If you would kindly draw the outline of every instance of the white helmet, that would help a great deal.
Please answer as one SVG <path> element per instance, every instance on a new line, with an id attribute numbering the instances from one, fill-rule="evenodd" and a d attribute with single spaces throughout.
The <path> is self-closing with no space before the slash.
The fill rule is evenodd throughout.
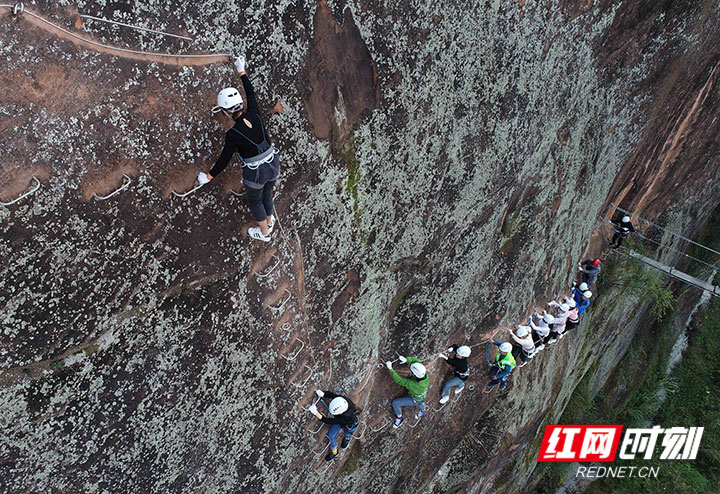
<path id="1" fill-rule="evenodd" d="M 560 311 L 563 313 L 564 313 L 568 312 L 570 308 L 568 304 L 564 303 L 561 303 L 559 306 Z"/>
<path id="2" fill-rule="evenodd" d="M 622 218 L 622 222 L 625 223 L 627 223 L 631 221 L 631 218 L 629 216 L 625 216 Z"/>
<path id="3" fill-rule="evenodd" d="M 335 416 L 341 415 L 343 413 L 348 409 L 348 403 L 346 399 L 342 397 L 335 397 L 330 403 L 328 408 L 330 413 Z"/>
<path id="4" fill-rule="evenodd" d="M 577 304 L 576 303 L 574 299 L 570 298 L 571 299 L 565 298 L 565 304 L 569 306 L 571 308 L 575 308 Z"/>
<path id="5" fill-rule="evenodd" d="M 425 377 L 426 373 L 426 369 L 424 365 L 416 362 L 411 364 L 410 369 L 413 375 L 419 379 L 421 379 Z"/>
<path id="6" fill-rule="evenodd" d="M 520 325 L 517 329 L 517 335 L 519 338 L 523 338 L 529 335 L 529 328 L 528 326 Z"/>
<path id="7" fill-rule="evenodd" d="M 470 347 L 464 345 L 457 348 L 456 353 L 458 356 L 466 358 L 470 356 L 471 352 L 471 351 Z"/>
<path id="8" fill-rule="evenodd" d="M 512 351 L 512 345 L 508 342 L 503 342 L 499 347 L 500 352 L 508 353 Z"/>
<path id="9" fill-rule="evenodd" d="M 592 292 L 588 290 L 589 291 L 585 291 L 583 294 L 584 297 L 589 299 L 590 298 L 592 297 Z"/>
<path id="10" fill-rule="evenodd" d="M 587 283 L 584 282 L 579 285 L 579 290 L 582 292 L 587 291 L 589 287 L 588 287 Z"/>
<path id="11" fill-rule="evenodd" d="M 236 88 L 230 87 L 224 89 L 218 93 L 217 100 L 217 105 L 222 108 L 231 112 L 235 112 L 241 110 L 243 106 L 243 100 L 239 91 Z"/>
<path id="12" fill-rule="evenodd" d="M 550 314 L 546 314 L 543 316 L 543 320 L 548 324 L 552 324 L 555 322 L 555 318 Z"/>

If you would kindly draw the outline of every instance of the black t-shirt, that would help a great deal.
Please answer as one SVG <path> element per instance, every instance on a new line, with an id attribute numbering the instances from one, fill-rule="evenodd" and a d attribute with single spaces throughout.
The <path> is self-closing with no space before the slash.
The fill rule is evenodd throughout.
<path id="1" fill-rule="evenodd" d="M 623 238 L 627 237 L 630 233 L 635 232 L 634 225 L 630 222 L 620 222 L 617 229 L 616 230 L 617 235 L 622 238 Z"/>
<path id="2" fill-rule="evenodd" d="M 348 403 L 348 409 L 341 415 L 324 417 L 320 419 L 323 423 L 330 424 L 336 424 L 348 427 L 351 427 L 356 424 L 357 417 L 356 416 L 356 407 L 352 401 L 348 397 L 344 396 L 338 395 L 330 391 L 324 391 L 324 397 L 328 405 L 331 400 L 337 397 L 343 397 Z"/>
<path id="3" fill-rule="evenodd" d="M 469 366 L 467 358 L 456 358 L 449 358 L 446 360 L 447 364 L 453 367 L 454 375 L 464 381 L 469 377 Z M 454 351 L 457 351 L 458 346 L 453 344 Z"/>

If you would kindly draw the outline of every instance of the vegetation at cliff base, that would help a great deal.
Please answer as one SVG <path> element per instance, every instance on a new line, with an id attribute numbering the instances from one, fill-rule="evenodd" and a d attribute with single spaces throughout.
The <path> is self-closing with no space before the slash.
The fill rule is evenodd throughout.
<path id="1" fill-rule="evenodd" d="M 715 357 L 720 351 L 720 298 L 714 298 L 706 307 L 698 312 L 689 344 L 682 361 L 673 371 L 670 376 L 675 386 L 666 389 L 668 396 L 655 417 L 648 415 L 647 419 L 666 428 L 673 427 L 705 427 L 697 459 L 693 461 L 682 460 L 672 461 L 659 459 L 660 449 L 659 444 L 653 460 L 615 461 L 618 466 L 625 464 L 630 465 L 659 467 L 659 478 L 639 478 L 605 479 L 594 482 L 587 492 L 591 494 L 610 492 L 618 493 L 659 492 L 688 493 L 705 493 L 715 491 L 720 478 L 720 384 L 720 362 Z M 624 408 L 626 413 L 633 413 L 633 407 L 643 403 L 642 399 L 631 399 Z"/>

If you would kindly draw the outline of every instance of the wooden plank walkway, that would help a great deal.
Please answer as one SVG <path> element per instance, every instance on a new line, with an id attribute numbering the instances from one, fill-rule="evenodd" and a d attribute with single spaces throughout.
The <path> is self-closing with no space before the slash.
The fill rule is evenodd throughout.
<path id="1" fill-rule="evenodd" d="M 706 291 L 716 296 L 720 296 L 720 287 L 714 285 L 706 281 L 693 277 L 670 266 L 668 266 L 645 256 L 629 248 L 627 252 L 629 256 L 657 269 L 679 280 Z"/>

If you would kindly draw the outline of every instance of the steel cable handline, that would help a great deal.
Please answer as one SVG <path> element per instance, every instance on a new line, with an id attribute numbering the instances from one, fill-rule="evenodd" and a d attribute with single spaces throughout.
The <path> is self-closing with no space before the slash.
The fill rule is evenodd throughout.
<path id="1" fill-rule="evenodd" d="M 680 238 L 692 244 L 707 250 L 715 254 L 720 255 L 720 252 L 696 242 L 679 234 L 669 230 L 641 217 L 637 216 L 638 219 L 657 228 L 670 234 Z M 612 203 L 610 203 L 612 207 L 628 215 L 633 216 L 633 213 L 619 207 Z"/>
<path id="2" fill-rule="evenodd" d="M 78 35 L 50 21 L 35 13 L 24 8 L 21 3 L 16 5 L 0 4 L 0 8 L 7 8 L 12 10 L 17 15 L 27 14 L 55 28 L 72 37 L 80 40 L 91 45 L 110 50 L 118 51 L 131 54 L 173 58 L 197 58 L 218 57 L 225 56 L 230 58 L 232 54 L 226 53 L 196 54 L 173 54 L 157 52 L 149 52 L 124 48 L 103 44 Z"/>
<path id="3" fill-rule="evenodd" d="M 680 254 L 688 258 L 698 262 L 712 268 L 717 268 L 717 266 L 697 258 L 689 255 L 683 252 L 668 245 L 664 245 L 661 243 L 655 240 L 645 236 L 640 233 L 636 231 L 632 233 L 659 246 L 661 248 L 670 250 Z M 614 226 L 617 226 L 609 220 L 604 220 L 608 223 Z"/>
<path id="4" fill-rule="evenodd" d="M 146 28 L 125 23 L 102 18 L 84 14 L 77 14 L 78 17 L 112 24 L 148 32 L 182 39 L 186 40 L 193 41 L 193 38 L 185 36 L 169 33 L 162 31 Z"/>

